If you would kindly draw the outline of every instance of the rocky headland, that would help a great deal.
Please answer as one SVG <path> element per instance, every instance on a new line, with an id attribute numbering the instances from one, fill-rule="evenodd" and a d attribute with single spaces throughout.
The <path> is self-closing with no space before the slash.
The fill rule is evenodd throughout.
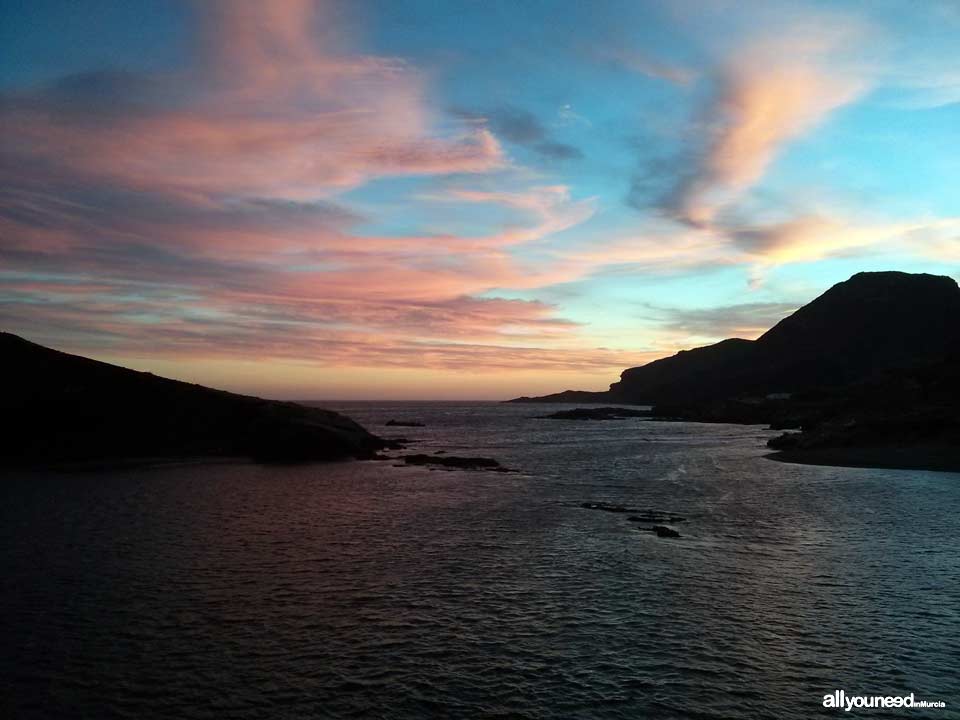
<path id="1" fill-rule="evenodd" d="M 0 463 L 7 465 L 46 465 L 72 463 L 122 464 L 139 459 L 163 459 L 237 457 L 269 462 L 288 462 L 371 458 L 390 443 L 372 434 L 346 416 L 328 410 L 232 393 L 169 379 L 50 349 L 8 333 L 0 333 L 0 352 L 4 360 L 6 382 L 0 401 L 7 428 L 0 436 Z"/>
<path id="2" fill-rule="evenodd" d="M 827 464 L 960 470 L 960 288 L 951 277 L 897 272 L 857 273 L 796 311 L 755 340 L 733 338 L 625 370 L 607 392 L 585 393 L 583 402 L 652 405 L 652 419 L 767 424 L 773 428 L 799 430 L 769 441 L 776 459 Z M 539 398 L 518 398 L 516 402 L 575 402 L 575 390 Z"/>

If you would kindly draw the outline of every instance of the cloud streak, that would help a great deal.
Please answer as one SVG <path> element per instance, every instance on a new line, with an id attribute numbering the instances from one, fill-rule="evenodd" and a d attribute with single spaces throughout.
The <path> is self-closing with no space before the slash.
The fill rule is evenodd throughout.
<path id="1" fill-rule="evenodd" d="M 50 87 L 5 98 L 0 108 L 6 136 L 2 149 L 8 164 L 33 165 L 39 160 L 81 177 L 142 189 L 206 196 L 308 197 L 350 188 L 372 178 L 399 175 L 485 172 L 503 165 L 504 157 L 496 139 L 485 127 L 466 125 L 444 136 L 436 133 L 421 77 L 404 63 L 393 59 L 352 55 L 325 45 L 313 30 L 324 26 L 323 7 L 304 0 L 275 3 L 237 3 L 218 1 L 205 4 L 205 64 L 191 73 L 139 77 L 124 73 L 102 73 L 67 79 Z"/>
<path id="2" fill-rule="evenodd" d="M 323 5 L 305 0 L 273 3 L 203 2 L 200 65 L 185 73 L 144 75 L 103 71 L 70 77 L 45 87 L 0 97 L 0 116 L 5 130 L 0 146 L 0 234 L 0 286 L 5 302 L 4 325 L 32 336 L 73 338 L 73 349 L 167 347 L 170 354 L 219 356 L 237 352 L 259 358 L 307 358 L 324 365 L 496 366 L 594 368 L 613 354 L 565 345 L 580 329 L 545 303 L 489 296 L 495 289 L 533 287 L 580 274 L 571 267 L 526 267 L 511 250 L 584 223 L 596 210 L 593 199 L 574 200 L 565 186 L 535 186 L 508 192 L 457 191 L 449 199 L 472 206 L 495 204 L 520 213 L 520 219 L 486 234 L 460 235 L 438 232 L 389 235 L 356 232 L 367 219 L 335 199 L 343 191 L 376 179 L 412 175 L 475 175 L 506 168 L 508 161 L 486 121 L 441 121 L 431 109 L 424 77 L 401 60 L 353 54 Z M 529 141 L 537 149 L 552 142 L 535 121 Z M 544 154 L 576 154 L 555 143 Z M 511 138 L 523 142 L 522 128 L 514 126 Z"/>
<path id="3" fill-rule="evenodd" d="M 640 50 L 614 46 L 592 50 L 592 54 L 599 58 L 616 64 L 632 72 L 654 79 L 666 81 L 681 86 L 691 84 L 697 77 L 697 73 L 691 69 L 675 64 L 662 61 L 648 53 Z"/>
<path id="4" fill-rule="evenodd" d="M 785 145 L 817 126 L 832 112 L 856 99 L 868 86 L 862 71 L 844 64 L 838 56 L 855 31 L 842 25 L 813 32 L 802 27 L 772 40 L 755 41 L 738 49 L 723 63 L 715 93 L 704 111 L 702 149 L 692 166 L 667 196 L 666 209 L 683 221 L 697 225 L 708 225 L 714 221 L 719 210 L 733 202 L 759 181 Z"/>

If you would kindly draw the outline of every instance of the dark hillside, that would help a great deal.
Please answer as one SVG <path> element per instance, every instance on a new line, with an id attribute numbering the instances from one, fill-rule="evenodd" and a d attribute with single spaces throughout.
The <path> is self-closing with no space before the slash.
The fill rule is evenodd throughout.
<path id="1" fill-rule="evenodd" d="M 6 427 L 0 440 L 0 459 L 5 463 L 43 463 L 69 461 L 206 456 L 244 456 L 264 460 L 322 460 L 370 456 L 384 443 L 347 417 L 325 410 L 235 394 L 164 378 L 53 350 L 8 333 L 0 333 L 0 345 L 6 382 L 0 402 Z"/>

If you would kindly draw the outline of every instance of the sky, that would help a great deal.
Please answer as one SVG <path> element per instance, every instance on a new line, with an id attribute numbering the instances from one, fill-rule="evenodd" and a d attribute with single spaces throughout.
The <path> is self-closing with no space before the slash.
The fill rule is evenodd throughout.
<path id="1" fill-rule="evenodd" d="M 289 399 L 499 399 L 568 389 L 604 390 L 625 368 L 731 336 L 755 338 L 775 322 L 854 272 L 889 269 L 960 276 L 960 0 L 851 0 L 830 2 L 441 0 L 318 2 L 311 0 L 0 0 L 0 327 L 48 346 L 163 375 L 242 392 Z"/>

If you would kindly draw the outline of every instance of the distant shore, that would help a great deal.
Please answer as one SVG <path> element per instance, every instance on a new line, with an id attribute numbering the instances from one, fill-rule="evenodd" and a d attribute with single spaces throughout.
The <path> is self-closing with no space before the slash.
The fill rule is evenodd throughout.
<path id="1" fill-rule="evenodd" d="M 881 469 L 905 469 L 960 473 L 960 448 L 944 446 L 909 446 L 905 447 L 869 447 L 815 448 L 799 450 L 784 450 L 765 455 L 765 457 L 779 462 L 812 465 Z"/>

